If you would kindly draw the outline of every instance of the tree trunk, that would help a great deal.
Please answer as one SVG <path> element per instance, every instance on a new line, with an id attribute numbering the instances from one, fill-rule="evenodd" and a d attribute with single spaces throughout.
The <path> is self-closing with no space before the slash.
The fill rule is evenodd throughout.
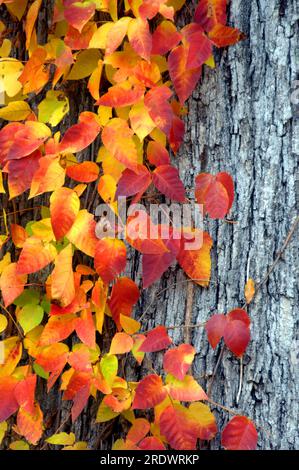
<path id="1" fill-rule="evenodd" d="M 189 102 L 185 141 L 179 155 L 172 160 L 179 168 L 183 180 L 192 195 L 195 176 L 202 171 L 213 173 L 228 171 L 235 180 L 236 198 L 230 217 L 234 223 L 207 220 L 205 224 L 214 241 L 212 253 L 213 268 L 210 289 L 204 289 L 192 284 L 178 266 L 170 268 L 161 280 L 143 293 L 134 314 L 137 319 L 143 314 L 143 331 L 160 324 L 168 326 L 203 323 L 214 313 L 226 312 L 243 305 L 246 280 L 249 276 L 258 283 L 262 282 L 286 239 L 298 213 L 298 185 L 296 194 L 296 171 L 298 167 L 298 120 L 294 120 L 291 100 L 292 84 L 296 79 L 296 54 L 298 50 L 298 7 L 296 0 L 231 0 L 229 22 L 247 34 L 247 39 L 235 46 L 216 54 L 217 69 L 213 70 L 205 68 L 203 78 Z M 215 352 L 208 344 L 205 331 L 201 328 L 192 329 L 184 328 L 169 331 L 175 345 L 189 340 L 197 350 L 193 374 L 206 389 L 211 388 L 211 399 L 253 419 L 259 426 L 259 449 L 294 449 L 299 443 L 297 428 L 298 406 L 298 301 L 299 293 L 297 272 L 299 243 L 297 230 L 276 267 L 263 284 L 249 310 L 252 323 L 252 340 L 243 361 L 243 376 L 240 390 L 241 365 L 239 360 L 225 349 L 221 358 L 221 344 Z M 78 439 L 88 441 L 89 447 L 98 449 L 111 448 L 113 436 L 123 429 L 118 421 L 101 425 L 95 424 L 96 403 L 92 400 L 87 408 L 73 425 L 67 420 L 69 404 L 62 402 L 56 388 L 41 404 L 48 423 L 47 435 L 51 435 L 60 425 L 62 430 L 74 430 Z M 73 113 L 70 117 L 71 122 L 76 122 L 78 109 L 92 109 L 92 101 L 83 84 L 78 101 L 78 89 L 70 102 Z M 137 252 L 131 252 L 128 273 L 138 283 L 140 279 L 140 257 Z M 147 370 L 148 361 L 140 368 L 128 360 L 126 366 L 130 379 L 138 380 Z M 50 19 L 51 2 L 44 2 L 44 7 L 40 14 L 40 35 Z M 181 14 L 179 20 L 183 25 L 197 2 L 191 1 Z M 227 413 L 215 408 L 218 423 L 221 430 L 229 418 Z M 90 190 L 88 204 L 95 208 L 99 201 Z M 155 354 L 152 359 L 156 370 L 161 366 L 161 355 Z M 220 449 L 220 442 L 218 438 L 212 444 L 212 449 Z M 219 365 L 213 378 L 217 360 Z"/>

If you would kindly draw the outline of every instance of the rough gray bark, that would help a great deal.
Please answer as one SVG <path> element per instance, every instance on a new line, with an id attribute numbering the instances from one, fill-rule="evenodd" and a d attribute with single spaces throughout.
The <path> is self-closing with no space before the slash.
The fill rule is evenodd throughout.
<path id="1" fill-rule="evenodd" d="M 231 216 L 236 223 L 206 221 L 206 227 L 214 239 L 212 281 L 209 290 L 195 286 L 192 291 L 185 275 L 178 267 L 171 268 L 160 281 L 143 293 L 135 315 L 137 319 L 144 314 L 143 330 L 159 325 L 185 325 L 187 310 L 191 312 L 191 323 L 205 322 L 213 313 L 225 312 L 241 305 L 244 299 L 244 288 L 248 274 L 258 283 L 262 280 L 273 263 L 298 213 L 298 194 L 296 203 L 296 172 L 298 168 L 298 120 L 293 120 L 290 94 L 292 83 L 296 78 L 298 63 L 298 7 L 296 0 L 231 0 L 229 21 L 246 33 L 248 40 L 217 54 L 217 70 L 204 70 L 204 77 L 190 101 L 185 144 L 176 160 L 186 186 L 193 191 L 195 177 L 201 170 L 210 172 L 229 171 L 236 183 L 236 197 Z M 259 449 L 298 449 L 299 439 L 297 428 L 298 406 L 298 300 L 298 231 L 290 243 L 281 260 L 249 308 L 252 325 L 252 340 L 244 360 L 244 373 L 241 397 L 237 405 L 236 400 L 239 386 L 240 362 L 225 350 L 213 383 L 211 399 L 250 417 L 259 425 Z M 209 387 L 221 347 L 214 352 L 208 345 L 205 332 L 201 329 L 187 331 L 182 328 L 170 332 L 176 345 L 189 338 L 197 350 L 193 374 L 205 388 Z M 119 423 L 96 425 L 94 421 L 97 406 L 93 401 L 72 427 L 79 439 L 86 440 L 91 448 L 106 448 L 111 446 L 111 435 L 122 430 Z M 68 414 L 69 405 L 61 403 L 59 393 L 55 389 L 42 404 L 49 425 L 47 434 L 51 435 L 64 421 Z M 135 252 L 131 257 L 130 274 L 138 283 L 140 279 L 140 257 Z M 129 361 L 127 367 L 131 378 L 136 380 L 146 372 L 146 362 L 141 370 Z M 228 421 L 228 414 L 215 409 L 220 429 Z M 91 102 L 83 88 L 80 108 Z M 41 25 L 47 22 L 47 1 L 40 17 Z M 78 109 L 78 96 L 72 99 L 75 121 Z M 157 355 L 153 358 L 156 370 L 161 364 L 161 356 Z M 220 442 L 216 439 L 211 448 L 220 449 Z M 60 430 L 71 430 L 68 420 Z M 187 13 L 185 9 L 181 16 L 182 24 Z M 196 4 L 188 1 L 191 9 Z"/>

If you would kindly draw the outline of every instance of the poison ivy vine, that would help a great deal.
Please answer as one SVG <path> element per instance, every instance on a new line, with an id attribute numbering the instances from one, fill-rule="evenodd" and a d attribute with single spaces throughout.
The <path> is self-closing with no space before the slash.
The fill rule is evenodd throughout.
<path id="1" fill-rule="evenodd" d="M 128 245 L 142 254 L 142 289 L 151 286 L 175 261 L 200 287 L 207 288 L 210 284 L 212 239 L 209 234 L 193 224 L 177 228 L 170 217 L 166 225 L 155 223 L 145 209 L 137 211 L 131 208 L 146 199 L 148 190 L 153 187 L 169 200 L 187 205 L 186 192 L 175 163 L 184 137 L 184 115 L 188 112 L 186 103 L 201 78 L 203 67 L 215 67 L 212 49 L 233 45 L 244 37 L 238 29 L 227 26 L 226 0 L 200 0 L 192 22 L 179 29 L 176 24 L 176 14 L 185 4 L 185 0 L 83 0 L 56 0 L 46 42 L 39 43 L 36 31 L 43 0 L 0 0 L 2 11 L 6 8 L 11 17 L 10 22 L 24 23 L 26 61 L 19 60 L 20 38 L 13 37 L 6 23 L 1 21 L 0 73 L 1 119 L 5 121 L 0 132 L 0 188 L 5 232 L 1 234 L 0 288 L 2 296 L 0 326 L 3 337 L 0 354 L 0 441 L 4 436 L 10 449 L 25 449 L 44 443 L 60 445 L 67 449 L 85 449 L 88 443 L 77 442 L 73 433 L 58 432 L 49 437 L 42 409 L 46 395 L 38 402 L 36 398 L 37 381 L 46 381 L 48 392 L 54 385 L 62 391 L 64 400 L 72 401 L 71 417 L 74 422 L 84 409 L 90 397 L 99 401 L 96 422 L 101 423 L 123 416 L 131 426 L 126 437 L 114 436 L 114 449 L 196 449 L 199 440 L 210 441 L 218 431 L 215 417 L 210 408 L 213 402 L 190 372 L 196 352 L 191 344 L 174 345 L 166 327 L 160 326 L 142 334 L 142 323 L 131 316 L 140 296 L 140 286 L 123 274 L 126 270 Z M 226 314 L 213 315 L 205 326 L 209 343 L 215 349 L 222 338 L 232 353 L 242 358 L 250 339 L 250 320 L 245 310 L 237 308 Z M 234 202 L 234 183 L 228 173 L 204 174 L 196 176 L 195 196 L 205 215 L 215 219 L 224 219 Z M 257 444 L 257 430 L 249 418 L 236 415 L 222 431 L 222 446 L 227 449 L 254 449 Z M 133 354 L 137 365 L 141 365 L 145 354 L 163 351 L 163 372 L 159 374 L 153 371 L 138 382 L 128 381 L 118 364 L 122 355 Z M 79 93 L 82 82 L 86 82 L 93 104 L 78 115 L 77 123 L 64 131 L 67 114 L 72 113 L 67 92 L 72 82 Z M 98 194 L 115 219 L 114 225 L 105 217 L 98 221 L 84 204 L 84 196 L 90 184 L 96 185 Z M 25 209 L 18 205 L 22 194 L 29 200 L 45 195 L 50 204 L 38 207 L 38 216 L 23 226 L 17 223 L 16 215 Z M 106 317 L 116 326 L 109 349 L 99 350 L 101 336 L 106 335 Z M 125 220 L 121 215 L 120 200 L 126 198 L 128 209 Z M 249 282 L 246 293 L 249 302 L 254 292 L 254 286 Z M 12 213 L 6 210 L 9 198 L 15 209 Z M 189 244 L 199 240 L 201 244 L 191 249 Z M 90 147 L 91 162 L 84 150 Z M 152 423 L 147 412 L 154 409 Z M 9 440 L 5 433 L 12 426 Z M 68 341 L 75 334 L 76 342 Z"/>

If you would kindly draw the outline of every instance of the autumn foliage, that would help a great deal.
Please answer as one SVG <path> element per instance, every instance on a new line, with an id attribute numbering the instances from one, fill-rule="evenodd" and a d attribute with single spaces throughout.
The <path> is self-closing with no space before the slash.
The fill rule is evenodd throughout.
<path id="1" fill-rule="evenodd" d="M 0 112 L 2 127 L 0 134 L 0 188 L 3 211 L 4 231 L 1 235 L 0 286 L 2 298 L 0 319 L 3 353 L 0 369 L 0 439 L 12 428 L 12 438 L 5 441 L 10 449 L 25 449 L 39 445 L 59 445 L 66 449 L 85 449 L 88 443 L 76 442 L 74 434 L 62 432 L 49 436 L 43 414 L 43 400 L 47 399 L 46 392 L 37 402 L 37 389 L 43 381 L 49 392 L 55 386 L 71 404 L 71 418 L 74 422 L 86 406 L 90 397 L 99 402 L 96 421 L 102 423 L 122 417 L 126 420 L 128 432 L 115 438 L 114 449 L 191 450 L 197 448 L 198 440 L 209 441 L 216 436 L 218 429 L 210 397 L 192 374 L 192 365 L 198 352 L 189 344 L 175 345 L 166 326 L 158 326 L 146 333 L 134 312 L 142 289 L 156 282 L 173 263 L 177 262 L 192 281 L 205 289 L 210 284 L 212 237 L 197 227 L 182 227 L 178 236 L 178 229 L 171 226 L 167 237 L 160 225 L 156 226 L 147 213 L 137 225 L 134 214 L 123 220 L 117 219 L 115 236 L 97 236 L 97 219 L 84 204 L 84 195 L 91 184 L 115 216 L 119 214 L 118 197 L 126 197 L 129 204 L 143 200 L 149 189 L 177 203 L 188 203 L 187 193 L 177 168 L 178 152 L 184 140 L 184 116 L 187 112 L 187 101 L 201 78 L 203 67 L 215 67 L 213 49 L 235 44 L 244 37 L 239 30 L 227 25 L 226 0 L 200 0 L 192 22 L 179 29 L 176 24 L 176 13 L 185 6 L 185 0 L 110 0 L 92 1 L 56 0 L 46 42 L 39 43 L 37 28 L 42 0 L 1 0 L 1 11 L 7 10 L 6 19 L 23 24 L 27 59 L 22 61 L 16 58 L 14 41 L 4 20 L 0 22 L 0 93 L 5 97 Z M 227 314 L 219 313 L 211 316 L 205 326 L 209 343 L 215 349 L 221 340 L 236 357 L 242 357 L 250 340 L 250 320 L 245 310 L 238 307 Z M 215 219 L 224 219 L 231 209 L 234 199 L 234 184 L 230 175 L 222 172 L 216 175 L 199 174 L 194 183 L 195 196 L 205 215 Z M 245 416 L 235 416 L 222 431 L 222 446 L 227 449 L 254 449 L 258 443 L 255 425 Z M 120 364 L 123 355 L 132 354 L 139 368 L 145 354 L 163 354 L 163 371 L 152 371 L 138 382 L 128 381 Z M 85 82 L 90 94 L 90 104 L 78 115 L 76 124 L 66 127 L 70 106 L 67 87 L 75 84 L 78 91 Z M 18 210 L 19 197 L 26 198 L 29 207 L 38 205 L 38 215 L 23 227 L 6 209 L 11 202 Z M 126 273 L 128 248 L 142 253 L 142 285 L 138 286 Z M 194 250 L 187 250 L 184 242 L 197 234 L 202 236 L 202 245 Z M 98 346 L 113 331 L 109 348 Z M 148 235 L 148 228 L 157 229 L 158 236 L 153 238 Z M 246 298 L 252 297 L 252 286 L 247 286 Z M 40 194 L 47 203 L 40 207 Z"/>

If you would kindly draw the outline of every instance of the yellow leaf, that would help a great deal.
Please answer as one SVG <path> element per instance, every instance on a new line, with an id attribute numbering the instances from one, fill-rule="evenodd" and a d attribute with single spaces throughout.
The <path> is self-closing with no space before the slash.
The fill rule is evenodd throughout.
<path id="1" fill-rule="evenodd" d="M 3 183 L 3 176 L 1 168 L 0 170 L 0 193 L 5 194 L 6 191 L 5 190 Z"/>
<path id="2" fill-rule="evenodd" d="M 21 358 L 22 354 L 22 344 L 17 336 L 13 336 L 4 340 L 2 343 L 4 348 L 4 362 L 0 366 L 0 377 L 4 377 L 12 374 Z"/>
<path id="3" fill-rule="evenodd" d="M 68 434 L 64 432 L 59 432 L 61 433 L 54 434 L 45 441 L 51 444 L 58 445 L 73 445 L 75 442 L 75 437 L 74 433 L 70 433 Z"/>
<path id="4" fill-rule="evenodd" d="M 2 442 L 4 437 L 7 430 L 7 424 L 4 420 L 4 422 L 0 423 L 0 446 Z"/>
<path id="5" fill-rule="evenodd" d="M 106 22 L 106 23 L 99 27 L 92 37 L 89 44 L 89 48 L 101 49 L 105 49 L 106 48 L 107 40 L 107 36 L 114 24 L 113 22 Z"/>
<path id="6" fill-rule="evenodd" d="M 31 109 L 27 102 L 23 101 L 13 101 L 3 108 L 0 109 L 0 118 L 9 121 L 20 121 L 24 120 L 30 115 L 31 111 Z"/>
<path id="7" fill-rule="evenodd" d="M 11 41 L 8 39 L 4 39 L 1 47 L 0 48 L 0 57 L 9 57 L 11 50 Z"/>
<path id="8" fill-rule="evenodd" d="M 22 440 L 18 440 L 11 443 L 10 443 L 9 447 L 11 450 L 22 451 L 28 451 L 29 449 L 29 444 Z"/>
<path id="9" fill-rule="evenodd" d="M 140 322 L 137 321 L 127 316 L 120 314 L 120 323 L 122 327 L 127 334 L 132 335 L 136 333 L 140 330 L 141 326 Z"/>
<path id="10" fill-rule="evenodd" d="M 75 294 L 74 276 L 72 268 L 72 245 L 70 244 L 60 252 L 57 257 L 55 261 L 55 267 L 52 273 L 52 283 L 51 288 L 52 298 L 60 301 L 62 307 L 70 304 L 74 298 Z"/>
<path id="11" fill-rule="evenodd" d="M 9 3 L 6 5 L 9 12 L 13 15 L 17 17 L 20 22 L 21 19 L 26 9 L 28 2 L 28 0 L 13 0 L 12 3 Z"/>
<path id="12" fill-rule="evenodd" d="M 2 333 L 6 328 L 8 324 L 7 318 L 4 315 L 0 314 L 0 333 Z"/>
<path id="13" fill-rule="evenodd" d="M 156 126 L 149 114 L 147 109 L 143 102 L 133 105 L 130 111 L 129 116 L 132 128 L 135 133 L 141 141 L 153 131 Z"/>
<path id="14" fill-rule="evenodd" d="M 22 63 L 15 59 L 0 59 L 0 93 L 2 88 L 10 98 L 16 95 L 20 92 L 22 88 L 22 84 L 18 80 L 18 79 L 22 73 L 24 67 Z"/>
<path id="15" fill-rule="evenodd" d="M 72 68 L 69 74 L 66 78 L 68 80 L 78 80 L 82 79 L 91 75 L 93 71 L 97 68 L 98 62 L 100 58 L 100 52 L 96 49 L 90 49 L 82 51 L 78 54 L 76 62 Z"/>
<path id="16" fill-rule="evenodd" d="M 69 111 L 69 101 L 62 91 L 58 91 L 51 90 L 47 92 L 46 97 L 38 106 L 39 113 L 38 114 L 39 121 L 43 123 L 49 123 L 53 127 L 57 126 Z"/>

